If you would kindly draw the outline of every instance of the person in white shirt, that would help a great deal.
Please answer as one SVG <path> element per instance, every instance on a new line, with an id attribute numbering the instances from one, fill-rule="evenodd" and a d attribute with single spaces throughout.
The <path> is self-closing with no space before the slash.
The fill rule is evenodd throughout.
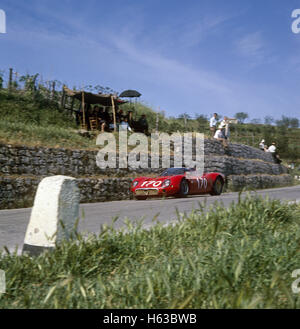
<path id="1" fill-rule="evenodd" d="M 264 145 L 265 141 L 263 138 L 259 144 L 259 148 L 263 151 L 265 150 L 265 143 Z"/>
<path id="2" fill-rule="evenodd" d="M 229 141 L 230 133 L 230 126 L 229 128 L 230 121 L 229 121 L 230 119 L 226 116 L 224 116 L 224 118 L 221 122 L 221 126 L 222 124 L 225 128 L 224 134 L 225 138 L 225 139 Z"/>
<path id="3" fill-rule="evenodd" d="M 276 151 L 276 149 L 275 142 L 273 142 L 271 146 L 268 149 L 268 153 L 269 151 L 272 155 L 274 159 L 277 164 L 280 164 L 282 161 Z"/>
<path id="4" fill-rule="evenodd" d="M 132 130 L 128 123 L 128 119 L 125 117 L 121 122 L 119 127 L 120 127 L 121 130 L 125 130 L 132 131 Z"/>
<path id="5" fill-rule="evenodd" d="M 222 130 L 225 130 L 223 129 L 220 129 L 216 130 L 216 131 L 214 135 L 214 139 L 224 139 L 224 134 Z"/>
<path id="6" fill-rule="evenodd" d="M 270 147 L 269 145 L 268 152 L 275 153 L 276 151 L 276 147 L 274 141 Z"/>
<path id="7" fill-rule="evenodd" d="M 216 127 L 218 122 L 218 117 L 217 113 L 214 113 L 212 117 L 210 119 L 210 125 L 211 137 L 214 137 L 216 131 Z"/>
<path id="8" fill-rule="evenodd" d="M 222 141 L 224 147 L 227 147 L 227 142 L 225 138 L 224 131 L 225 133 L 225 125 L 221 124 L 218 129 L 215 133 L 214 135 L 214 139 L 216 139 Z"/>

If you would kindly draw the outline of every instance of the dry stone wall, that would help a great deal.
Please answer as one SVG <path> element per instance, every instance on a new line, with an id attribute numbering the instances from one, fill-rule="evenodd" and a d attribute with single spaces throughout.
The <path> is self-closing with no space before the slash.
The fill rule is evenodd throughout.
<path id="1" fill-rule="evenodd" d="M 105 179 L 95 178 L 79 178 L 78 183 L 81 195 L 80 200 L 81 203 L 99 202 L 130 199 L 131 196 L 129 190 L 132 179 L 128 178 L 109 178 Z M 34 198 L 38 185 L 42 178 L 29 178 L 21 177 L 15 178 L 7 176 L 0 176 L 0 209 L 22 208 L 31 207 L 33 204 Z M 292 180 L 291 176 L 287 174 L 279 175 L 231 175 L 227 177 L 228 188 L 233 191 L 238 191 L 243 189 L 246 187 L 256 189 L 267 188 L 277 186 L 286 186 L 290 184 Z"/>
<path id="2" fill-rule="evenodd" d="M 59 149 L 54 148 L 0 145 L 0 208 L 28 207 L 32 205 L 37 185 L 42 178 L 51 175 L 66 175 L 78 178 L 81 192 L 81 202 L 95 202 L 113 200 L 128 199 L 131 179 L 124 176 L 159 173 L 163 169 L 150 169 L 151 159 L 149 155 L 149 168 L 145 169 L 141 168 L 137 169 L 130 168 L 126 169 L 100 169 L 96 163 L 96 156 L 98 151 Z M 219 141 L 206 139 L 204 144 L 205 164 L 205 172 L 215 171 L 223 173 L 227 177 L 229 189 L 238 190 L 244 187 L 263 188 L 290 184 L 292 179 L 284 166 L 276 164 L 271 154 L 249 146 L 231 143 L 226 151 Z M 110 178 L 94 178 L 98 175 L 105 175 Z M 174 161 L 171 156 L 171 166 Z"/>
<path id="3" fill-rule="evenodd" d="M 0 175 L 33 175 L 37 176 L 58 175 L 70 175 L 76 177 L 84 176 L 107 175 L 114 175 L 123 176 L 129 173 L 148 173 L 159 172 L 163 169 L 151 169 L 151 157 L 149 156 L 147 169 L 143 168 L 135 169 L 129 167 L 128 169 L 100 169 L 96 163 L 96 156 L 98 151 L 76 150 L 35 147 L 0 145 Z M 211 140 L 205 140 L 205 146 L 204 150 L 205 158 L 205 171 L 211 171 L 217 169 L 226 175 L 245 173 L 244 170 L 247 169 L 247 174 L 262 173 L 278 174 L 287 171 L 284 167 L 275 164 L 272 155 L 249 146 L 237 144 L 229 144 L 228 150 L 225 151 L 222 145 L 219 141 Z M 171 156 L 171 167 L 174 161 Z"/>

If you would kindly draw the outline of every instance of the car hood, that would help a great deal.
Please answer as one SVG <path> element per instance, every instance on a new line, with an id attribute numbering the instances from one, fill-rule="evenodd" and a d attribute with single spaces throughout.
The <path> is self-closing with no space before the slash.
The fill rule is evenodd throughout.
<path id="1" fill-rule="evenodd" d="M 149 178 L 151 177 L 146 177 L 145 179 L 141 179 L 136 187 L 139 188 L 157 188 L 162 187 L 162 183 L 168 179 L 173 180 L 171 179 L 179 176 L 161 176 L 159 177 L 155 177 Z"/>
<path id="2" fill-rule="evenodd" d="M 171 179 L 182 175 L 174 175 L 172 176 L 163 176 L 148 178 L 145 180 L 149 181 L 164 181 L 168 179 L 172 180 Z M 184 175 L 181 176 L 184 177 Z"/>

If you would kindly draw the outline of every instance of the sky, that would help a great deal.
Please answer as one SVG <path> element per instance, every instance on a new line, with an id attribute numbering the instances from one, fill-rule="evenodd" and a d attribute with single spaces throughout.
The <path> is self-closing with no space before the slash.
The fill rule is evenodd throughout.
<path id="1" fill-rule="evenodd" d="M 44 80 L 58 80 L 71 87 L 81 88 L 86 85 L 95 85 L 107 86 L 119 92 L 129 89 L 138 90 L 142 95 L 140 100 L 155 110 L 164 110 L 167 116 L 177 116 L 185 112 L 193 117 L 200 114 L 209 116 L 214 112 L 231 117 L 238 112 L 247 112 L 250 119 L 262 119 L 267 115 L 279 120 L 282 115 L 300 118 L 300 34 L 293 33 L 291 27 L 294 20 L 291 16 L 294 9 L 300 8 L 300 1 L 288 0 L 153 0 L 84 0 L 0 0 L 0 7 L 6 14 L 6 34 L 0 34 L 0 68 L 7 77 L 10 66 L 20 74 L 40 74 Z"/>

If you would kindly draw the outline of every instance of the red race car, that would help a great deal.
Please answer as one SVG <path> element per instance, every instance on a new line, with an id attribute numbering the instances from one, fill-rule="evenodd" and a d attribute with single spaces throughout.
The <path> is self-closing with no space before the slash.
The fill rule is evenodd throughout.
<path id="1" fill-rule="evenodd" d="M 136 199 L 140 200 L 144 200 L 148 197 L 166 196 L 185 197 L 188 195 L 202 194 L 221 195 L 225 181 L 225 176 L 220 173 L 207 173 L 197 177 L 195 169 L 183 168 L 169 168 L 162 172 L 160 176 L 155 178 L 141 177 L 134 179 L 131 186 L 131 191 Z"/>

